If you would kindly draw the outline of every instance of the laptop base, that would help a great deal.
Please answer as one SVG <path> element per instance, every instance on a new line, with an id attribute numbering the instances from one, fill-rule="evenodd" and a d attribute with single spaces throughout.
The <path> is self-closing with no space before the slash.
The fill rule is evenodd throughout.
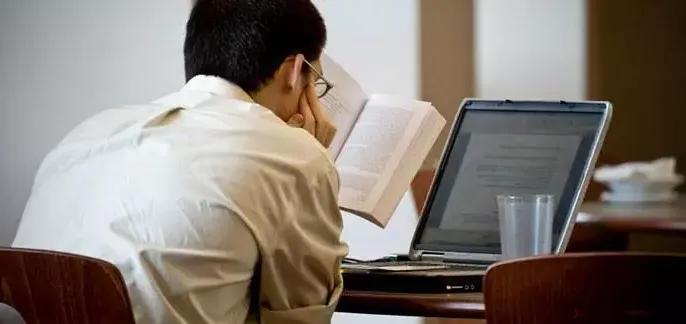
<path id="1" fill-rule="evenodd" d="M 469 293 L 482 292 L 482 282 L 486 271 L 435 270 L 400 272 L 386 272 L 355 270 L 347 269 L 343 271 L 344 290 L 367 291 L 390 293 L 438 294 L 455 293 Z"/>

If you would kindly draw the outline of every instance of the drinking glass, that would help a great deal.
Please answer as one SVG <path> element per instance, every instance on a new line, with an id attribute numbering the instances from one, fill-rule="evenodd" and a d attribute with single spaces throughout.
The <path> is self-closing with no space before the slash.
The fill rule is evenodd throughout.
<path id="1" fill-rule="evenodd" d="M 497 196 L 499 227 L 503 260 L 546 254 L 550 254 L 552 249 L 552 228 L 554 212 L 554 203 L 553 196 L 548 194 L 535 194 L 533 195 L 501 195 Z"/>

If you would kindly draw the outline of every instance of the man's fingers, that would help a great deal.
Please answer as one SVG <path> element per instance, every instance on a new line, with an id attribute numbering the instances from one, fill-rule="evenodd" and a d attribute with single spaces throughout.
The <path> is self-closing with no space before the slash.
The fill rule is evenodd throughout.
<path id="1" fill-rule="evenodd" d="M 314 86 L 310 84 L 304 89 L 304 93 L 301 95 L 299 105 L 299 113 L 303 116 L 304 120 L 302 128 L 310 133 L 324 146 L 328 148 L 330 144 L 333 140 L 336 134 L 336 128 L 327 117 L 322 110 L 318 98 L 315 93 Z"/>
<path id="2" fill-rule="evenodd" d="M 308 102 L 310 103 L 312 113 L 313 113 L 314 117 L 318 120 L 324 117 L 325 117 L 323 111 L 322 113 L 321 107 L 319 104 L 319 99 L 316 94 L 314 85 L 313 84 L 309 84 L 305 90 Z"/>
<path id="3" fill-rule="evenodd" d="M 304 119 L 302 127 L 304 129 L 316 137 L 316 121 L 314 116 L 311 110 L 310 104 L 309 104 L 306 96 L 301 96 L 299 105 L 300 113 Z"/>
<path id="4" fill-rule="evenodd" d="M 313 84 L 309 84 L 305 90 L 305 94 L 311 111 L 314 117 L 316 124 L 315 122 L 316 133 L 315 137 L 319 139 L 320 141 L 325 142 L 328 135 L 327 133 L 330 127 L 330 123 L 327 117 L 323 112 L 319 103 L 319 99 L 316 95 Z M 326 147 L 329 144 L 325 144 Z"/>
<path id="5" fill-rule="evenodd" d="M 331 143 L 333 140 L 337 132 L 337 129 L 334 127 L 332 127 L 328 130 L 326 138 L 324 142 L 325 143 L 324 146 L 328 148 Z"/>

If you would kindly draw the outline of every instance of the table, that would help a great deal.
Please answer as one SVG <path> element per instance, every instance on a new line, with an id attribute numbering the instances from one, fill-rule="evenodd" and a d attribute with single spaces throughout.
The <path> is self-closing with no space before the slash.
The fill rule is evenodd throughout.
<path id="1" fill-rule="evenodd" d="M 411 294 L 357 291 L 344 291 L 336 311 L 366 314 L 430 317 L 455 318 L 464 318 L 481 319 L 485 318 L 485 308 L 483 302 L 483 295 L 470 293 L 460 294 Z"/>
<path id="2" fill-rule="evenodd" d="M 676 235 L 686 238 L 686 196 L 673 204 L 615 205 L 595 202 L 583 204 L 566 251 L 573 252 L 623 251 L 628 249 L 629 236 L 633 233 L 654 233 L 662 235 Z M 485 310 L 482 294 L 408 294 L 344 290 L 336 311 L 369 314 L 476 319 L 485 319 Z"/>
<path id="3" fill-rule="evenodd" d="M 581 208 L 566 251 L 570 252 L 627 251 L 625 250 L 654 252 L 686 252 L 686 195 L 671 204 L 610 204 L 598 202 L 585 203 Z"/>
<path id="4" fill-rule="evenodd" d="M 673 203 L 667 204 L 632 204 L 628 203 L 622 204 L 611 204 L 599 202 L 594 202 L 584 203 L 577 218 L 577 225 L 592 224 L 601 225 L 610 228 L 614 228 L 618 230 L 643 231 L 661 231 L 686 232 L 686 196 L 683 196 Z"/>

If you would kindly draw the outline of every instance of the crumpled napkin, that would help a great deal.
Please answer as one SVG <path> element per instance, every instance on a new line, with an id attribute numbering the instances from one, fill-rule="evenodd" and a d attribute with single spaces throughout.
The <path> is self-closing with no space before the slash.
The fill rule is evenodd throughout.
<path id="1" fill-rule="evenodd" d="M 629 162 L 617 165 L 611 165 L 599 167 L 595 170 L 594 179 L 599 182 L 609 182 L 621 180 L 641 180 L 659 182 L 665 182 L 680 181 L 682 176 L 675 172 L 676 166 L 676 159 L 673 157 L 665 157 L 653 161 L 645 162 Z"/>

